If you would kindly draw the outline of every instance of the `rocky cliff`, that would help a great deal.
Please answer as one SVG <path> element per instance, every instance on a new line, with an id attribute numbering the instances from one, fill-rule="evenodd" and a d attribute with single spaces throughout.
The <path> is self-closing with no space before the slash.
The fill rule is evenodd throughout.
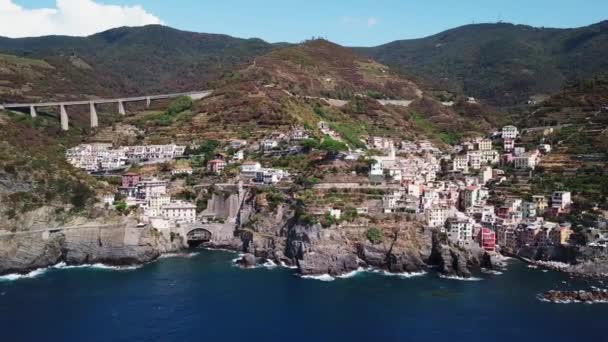
<path id="1" fill-rule="evenodd" d="M 109 226 L 100 226 L 94 221 L 82 226 L 63 230 L 34 230 L 15 233 L 0 233 L 0 275 L 12 273 L 24 273 L 35 269 L 48 267 L 64 261 L 68 265 L 90 264 L 99 263 L 119 266 L 145 263 L 157 259 L 162 253 L 175 251 L 185 247 L 182 240 L 169 241 L 153 229 L 136 227 L 136 222 L 126 220 Z"/>
<path id="2" fill-rule="evenodd" d="M 367 222 L 361 221 L 348 225 L 335 225 L 324 228 L 319 224 L 300 221 L 288 200 L 273 207 L 266 202 L 265 195 L 249 193 L 241 208 L 241 224 L 234 226 L 233 238 L 226 241 L 225 234 L 219 239 L 214 238 L 204 246 L 218 248 L 227 248 L 248 254 L 249 260 L 243 260 L 241 264 L 250 265 L 252 254 L 261 261 L 270 260 L 278 264 L 297 267 L 299 272 L 304 275 L 340 275 L 356 270 L 361 267 L 380 269 L 395 273 L 424 271 L 435 266 L 440 273 L 468 278 L 482 267 L 491 267 L 489 259 L 481 249 L 475 248 L 465 249 L 454 246 L 443 241 L 436 232 L 423 228 L 418 222 L 404 222 L 385 230 L 384 239 L 379 243 L 373 244 L 366 239 Z"/>

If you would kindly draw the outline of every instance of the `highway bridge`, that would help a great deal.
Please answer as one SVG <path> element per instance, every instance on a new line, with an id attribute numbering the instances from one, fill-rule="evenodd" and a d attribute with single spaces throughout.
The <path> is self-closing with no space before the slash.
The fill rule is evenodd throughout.
<path id="1" fill-rule="evenodd" d="M 4 109 L 9 110 L 18 109 L 25 110 L 29 109 L 30 115 L 34 119 L 37 115 L 37 109 L 53 107 L 59 108 L 61 127 L 66 132 L 69 128 L 69 120 L 67 108 L 71 106 L 89 106 L 90 116 L 90 127 L 94 128 L 99 126 L 96 105 L 103 104 L 116 104 L 119 115 L 126 115 L 126 104 L 132 102 L 145 102 L 148 108 L 153 100 L 170 99 L 184 96 L 188 96 L 194 100 L 198 100 L 209 96 L 214 92 L 211 90 L 205 90 L 203 91 L 198 91 L 179 93 L 140 96 L 136 97 L 130 97 L 110 99 L 81 100 L 77 101 L 46 102 L 38 103 L 9 103 L 0 105 L 0 110 Z"/>

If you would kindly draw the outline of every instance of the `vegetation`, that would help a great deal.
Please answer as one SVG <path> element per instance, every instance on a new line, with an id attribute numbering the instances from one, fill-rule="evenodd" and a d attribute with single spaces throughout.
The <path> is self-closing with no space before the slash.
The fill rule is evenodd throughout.
<path id="1" fill-rule="evenodd" d="M 594 74 L 606 70 L 606 64 L 602 58 L 598 58 L 606 48 L 606 33 L 607 22 L 571 30 L 544 29 L 504 23 L 469 25 L 457 28 L 422 39 L 397 41 L 373 48 L 360 48 L 356 51 L 372 57 L 381 62 L 430 81 L 438 88 L 447 89 L 486 100 L 498 105 L 511 105 L 525 103 L 532 95 L 553 93 L 559 91 L 565 79 L 588 78 Z M 572 65 L 578 65 L 585 60 L 582 68 L 573 68 Z"/>
<path id="2" fill-rule="evenodd" d="M 366 238 L 373 244 L 377 244 L 381 243 L 383 239 L 383 235 L 382 231 L 377 228 L 369 228 L 366 232 Z"/>

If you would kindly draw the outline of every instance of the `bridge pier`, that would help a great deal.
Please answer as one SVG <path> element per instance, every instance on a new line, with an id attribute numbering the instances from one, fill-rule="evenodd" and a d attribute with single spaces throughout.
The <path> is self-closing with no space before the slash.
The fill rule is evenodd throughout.
<path id="1" fill-rule="evenodd" d="M 93 128 L 94 128 L 98 127 L 98 117 L 96 109 L 95 104 L 96 103 L 92 102 L 90 104 L 90 127 Z"/>
<path id="2" fill-rule="evenodd" d="M 124 103 L 122 100 L 119 100 L 118 103 L 118 111 L 120 115 L 126 115 L 126 113 Z"/>
<path id="3" fill-rule="evenodd" d="M 35 106 L 31 105 L 33 106 L 30 106 L 30 114 L 31 118 L 36 118 L 37 116 L 37 114 Z"/>
<path id="4" fill-rule="evenodd" d="M 149 108 L 151 105 L 151 99 L 148 95 L 146 98 L 146 108 Z"/>
<path id="5" fill-rule="evenodd" d="M 66 131 L 69 129 L 68 118 L 68 117 L 65 104 L 60 104 L 60 114 L 61 126 L 62 130 Z"/>

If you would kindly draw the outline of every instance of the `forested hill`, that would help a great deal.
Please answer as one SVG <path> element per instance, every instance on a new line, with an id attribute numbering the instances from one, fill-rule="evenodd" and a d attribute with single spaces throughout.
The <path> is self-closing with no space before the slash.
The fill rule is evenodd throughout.
<path id="1" fill-rule="evenodd" d="M 215 80 L 225 72 L 241 64 L 250 62 L 253 58 L 271 51 L 275 46 L 258 39 L 242 39 L 223 35 L 187 32 L 157 25 L 132 28 L 117 28 L 87 37 L 48 36 L 35 38 L 12 39 L 0 37 L 0 53 L 44 61 L 49 67 L 46 71 L 54 69 L 64 75 L 65 81 L 70 83 L 66 90 L 79 89 L 81 94 L 93 93 L 97 94 L 101 88 L 134 94 L 144 92 L 157 92 L 199 89 L 205 87 L 209 81 Z M 44 82 L 32 81 L 32 88 L 46 88 Z M 51 74 L 39 69 L 43 76 Z"/>
<path id="2" fill-rule="evenodd" d="M 447 88 L 500 105 L 511 105 L 525 103 L 530 96 L 541 94 L 551 94 L 559 91 L 568 80 L 589 78 L 599 73 L 608 71 L 608 20 L 591 26 L 573 29 L 538 28 L 504 23 L 468 25 L 453 29 L 422 39 L 396 41 L 373 48 L 356 48 L 358 52 L 365 54 L 385 64 L 430 81 L 438 88 Z"/>

